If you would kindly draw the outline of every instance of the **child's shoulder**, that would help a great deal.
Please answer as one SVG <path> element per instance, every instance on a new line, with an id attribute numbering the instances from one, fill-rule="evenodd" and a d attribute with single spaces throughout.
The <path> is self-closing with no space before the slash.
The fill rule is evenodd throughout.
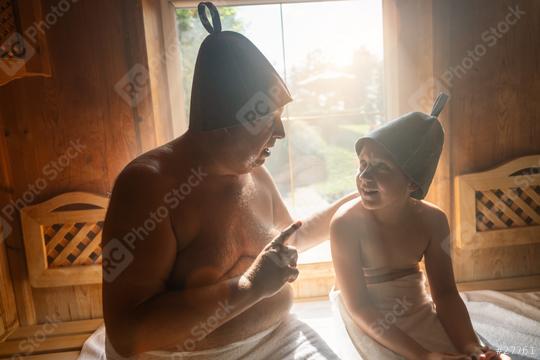
<path id="1" fill-rule="evenodd" d="M 360 198 L 356 198 L 351 200 L 340 206 L 333 216 L 331 223 L 331 227 L 336 228 L 345 228 L 356 227 L 364 222 L 369 217 L 368 210 L 365 209 L 362 204 L 362 200 Z"/>
<path id="2" fill-rule="evenodd" d="M 445 212 L 441 208 L 434 204 L 430 202 L 423 200 L 416 200 L 415 199 L 418 211 L 417 212 L 421 219 L 430 224 L 438 224 L 447 222 L 447 216 Z"/>

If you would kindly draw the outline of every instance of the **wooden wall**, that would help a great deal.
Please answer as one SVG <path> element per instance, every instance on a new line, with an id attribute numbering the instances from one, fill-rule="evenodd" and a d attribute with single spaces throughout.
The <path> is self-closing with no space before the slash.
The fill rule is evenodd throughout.
<path id="1" fill-rule="evenodd" d="M 52 78 L 36 77 L 16 80 L 0 88 L 0 143 L 6 143 L 1 153 L 8 161 L 9 169 L 0 186 L 2 209 L 10 200 L 33 204 L 43 201 L 61 193 L 72 191 L 85 191 L 104 195 L 111 191 L 116 176 L 128 162 L 142 152 L 155 146 L 158 141 L 155 129 L 162 125 L 154 121 L 151 95 L 145 98 L 133 108 L 115 92 L 115 85 L 136 64 L 147 65 L 141 2 L 131 0 L 81 0 L 71 3 L 71 8 L 55 21 L 46 32 L 52 69 Z M 52 315 L 61 320 L 74 320 L 102 317 L 100 285 L 50 289 L 29 289 L 18 214 L 13 221 L 14 232 L 7 241 L 10 266 L 22 324 L 43 323 Z M 82 147 L 66 166 L 60 166 L 58 171 L 51 171 L 52 162 L 57 161 L 73 144 L 80 143 Z M 43 4 L 45 15 L 58 0 L 45 0 Z M 39 181 L 45 180 L 46 186 L 38 191 L 30 190 Z M 23 309 L 31 297 L 35 303 L 35 313 L 30 309 Z"/>
<path id="2" fill-rule="evenodd" d="M 537 98 L 540 93 L 540 48 L 536 37 L 540 32 L 540 2 L 533 0 L 508 1 L 504 0 L 416 0 L 412 1 L 382 0 L 385 7 L 385 38 L 394 44 L 395 57 L 387 58 L 386 67 L 395 69 L 387 73 L 391 87 L 388 108 L 391 115 L 416 110 L 430 112 L 430 103 L 424 99 L 432 100 L 440 90 L 451 94 L 450 103 L 440 117 L 446 132 L 445 145 L 436 177 L 428 198 L 446 210 L 453 228 L 453 180 L 456 175 L 482 171 L 521 156 L 540 153 L 540 103 Z M 457 282 L 465 282 L 540 274 L 540 244 L 473 250 L 454 249 L 453 260 Z M 509 15 L 516 6 L 525 12 L 517 19 Z M 492 27 L 499 28 L 497 34 L 488 33 Z"/>
<path id="3" fill-rule="evenodd" d="M 476 46 L 478 60 L 451 88 L 452 99 L 449 119 L 452 123 L 452 142 L 451 147 L 452 173 L 456 175 L 485 170 L 521 156 L 540 153 L 540 48 L 537 37 L 540 32 L 540 2 L 534 0 L 500 1 L 459 0 L 451 2 L 450 24 L 451 64 L 465 64 L 464 55 Z M 536 244 L 462 252 L 455 256 L 462 261 L 456 268 L 458 278 L 465 281 L 540 274 L 540 244 Z M 515 24 L 507 27 L 501 24 L 510 13 L 509 7 L 516 9 L 516 5 L 525 12 Z M 500 38 L 494 37 L 499 35 L 483 35 L 492 27 L 500 27 Z M 481 52 L 480 45 L 484 45 L 487 50 L 484 56 L 478 56 Z"/>
<path id="4" fill-rule="evenodd" d="M 12 280 L 10 276 L 5 247 L 5 243 L 0 243 L 0 286 L 2 290 L 0 293 L 0 341 L 7 335 L 8 335 L 10 331 L 18 326 L 18 322 Z M 2 233 L 0 230 L 0 242 L 1 242 Z"/>

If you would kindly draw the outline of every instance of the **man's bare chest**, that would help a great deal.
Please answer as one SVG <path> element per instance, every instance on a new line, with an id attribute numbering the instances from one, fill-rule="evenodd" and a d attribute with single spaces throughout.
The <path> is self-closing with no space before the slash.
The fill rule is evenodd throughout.
<path id="1" fill-rule="evenodd" d="M 186 227 L 186 218 L 191 217 L 190 221 L 199 223 L 197 228 L 192 235 L 193 237 L 187 246 L 179 250 L 170 280 L 174 287 L 188 287 L 205 285 L 217 282 L 221 279 L 234 277 L 244 272 L 267 243 L 277 235 L 278 231 L 274 228 L 274 224 L 271 195 L 263 186 L 254 182 L 241 183 L 219 188 L 202 189 L 194 195 L 190 204 L 186 203 L 181 212 L 171 213 L 171 220 L 179 238 L 183 236 L 182 228 Z M 192 213 L 186 215 L 185 210 L 193 209 Z"/>

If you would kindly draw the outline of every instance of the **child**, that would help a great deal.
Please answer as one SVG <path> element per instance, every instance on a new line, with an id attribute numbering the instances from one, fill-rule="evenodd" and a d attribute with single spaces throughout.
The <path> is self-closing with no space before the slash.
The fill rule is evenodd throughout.
<path id="1" fill-rule="evenodd" d="M 401 359 L 510 359 L 480 344 L 472 327 L 467 310 L 456 289 L 450 257 L 448 253 L 449 227 L 445 213 L 433 204 L 423 201 L 435 172 L 444 140 L 444 132 L 437 118 L 448 98 L 442 93 L 435 103 L 431 116 L 418 112 L 404 115 L 358 140 L 355 147 L 359 158 L 359 170 L 356 180 L 360 198 L 343 205 L 335 215 L 331 224 L 331 246 L 336 275 L 336 285 L 330 294 L 331 300 L 337 307 L 346 329 L 358 353 L 366 360 Z M 432 298 L 426 293 L 423 273 L 419 269 L 418 262 L 424 257 Z"/>

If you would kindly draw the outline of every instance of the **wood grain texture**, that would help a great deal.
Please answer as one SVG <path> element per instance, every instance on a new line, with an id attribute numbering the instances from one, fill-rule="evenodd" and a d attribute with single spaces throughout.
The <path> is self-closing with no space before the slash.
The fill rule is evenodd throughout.
<path id="1" fill-rule="evenodd" d="M 477 173 L 456 176 L 455 187 L 455 216 L 456 224 L 455 245 L 460 249 L 468 250 L 484 248 L 511 247 L 527 244 L 533 245 L 540 242 L 540 221 L 534 221 L 539 217 L 536 212 L 536 205 L 531 200 L 530 205 L 521 199 L 512 189 L 518 188 L 525 189 L 540 186 L 540 175 L 511 175 L 522 169 L 534 169 L 540 167 L 540 155 L 532 156 L 533 155 L 519 158 L 491 170 Z M 507 214 L 516 220 L 517 226 L 512 227 L 502 220 L 501 216 L 491 209 L 499 210 L 499 214 Z M 521 210 L 520 215 L 531 220 L 529 225 L 525 223 L 518 213 L 504 203 L 502 199 L 506 199 L 516 208 Z M 483 217 L 493 225 L 491 229 L 478 229 L 478 224 L 482 224 Z M 490 202 L 483 203 L 478 200 L 479 193 L 484 195 Z M 493 191 L 498 191 L 509 196 L 497 197 Z M 531 191 L 536 194 L 535 190 Z"/>
<path id="2" fill-rule="evenodd" d="M 456 78 L 451 88 L 452 97 L 450 104 L 452 131 L 451 157 L 454 176 L 482 171 L 519 157 L 540 153 L 540 103 L 535 100 L 540 92 L 540 50 L 538 46 L 530 46 L 535 42 L 534 35 L 540 33 L 540 2 L 527 0 L 515 1 L 491 1 L 487 7 L 486 1 L 477 0 L 471 1 L 458 0 L 451 2 L 450 20 L 451 24 L 451 63 L 454 67 L 463 62 L 467 52 L 480 44 L 485 44 L 487 51 L 461 78 Z M 459 263 L 455 268 L 457 279 L 461 281 L 483 280 L 540 274 L 540 244 L 531 244 L 472 250 L 461 250 L 456 253 Z M 509 6 L 517 6 L 527 13 L 514 25 L 491 47 L 482 40 L 482 34 L 505 19 L 509 12 Z"/>
<path id="3" fill-rule="evenodd" d="M 436 175 L 427 198 L 442 208 L 447 213 L 453 232 L 457 227 L 454 217 L 454 176 L 483 171 L 519 157 L 540 153 L 540 103 L 536 100 L 540 91 L 540 48 L 535 45 L 534 35 L 540 33 L 540 3 L 533 0 L 508 1 L 504 0 L 419 0 L 409 1 L 383 0 L 384 16 L 390 16 L 385 21 L 385 56 L 396 54 L 388 61 L 396 67 L 390 73 L 390 82 L 386 86 L 396 86 L 386 93 L 395 97 L 387 100 L 395 105 L 389 108 L 392 112 L 403 113 L 413 110 L 429 111 L 426 104 L 412 110 L 410 101 L 414 94 L 423 88 L 429 98 L 441 90 L 450 92 L 451 98 L 440 119 L 445 130 L 445 143 Z M 528 280 L 540 273 L 540 244 L 520 244 L 484 249 L 453 249 L 454 272 L 457 282 L 478 281 L 526 276 Z M 491 46 L 484 34 L 505 19 L 516 5 L 526 13 Z M 472 61 L 466 59 L 481 44 L 486 52 Z M 391 44 L 395 49 L 386 51 Z"/>
<path id="4" fill-rule="evenodd" d="M 114 87 L 136 63 L 147 67 L 144 26 L 140 1 L 127 0 L 113 1 L 103 0 L 87 1 L 72 2 L 70 8 L 46 33 L 52 73 L 52 78 L 28 78 L 15 80 L 0 88 L 0 116 L 3 120 L 1 136 L 6 146 L 6 153 L 11 169 L 11 182 L 6 185 L 10 192 L 10 199 L 17 200 L 25 196 L 24 205 L 39 203 L 58 194 L 73 191 L 84 191 L 104 195 L 111 191 L 116 177 L 127 163 L 141 153 L 157 145 L 151 98 L 144 99 L 134 109 L 119 96 Z M 101 304 L 101 290 L 96 286 L 67 287 L 56 290 L 33 290 L 29 287 L 20 221 L 16 215 L 13 235 L 9 242 L 8 254 L 21 324 L 28 325 L 44 320 L 48 314 L 55 314 L 64 321 L 102 317 Z M 86 147 L 64 167 L 55 169 L 53 165 L 77 140 Z M 44 179 L 47 185 L 40 191 L 28 193 L 29 188 Z M 43 8 L 47 11 L 58 2 L 54 0 L 43 0 Z"/>

